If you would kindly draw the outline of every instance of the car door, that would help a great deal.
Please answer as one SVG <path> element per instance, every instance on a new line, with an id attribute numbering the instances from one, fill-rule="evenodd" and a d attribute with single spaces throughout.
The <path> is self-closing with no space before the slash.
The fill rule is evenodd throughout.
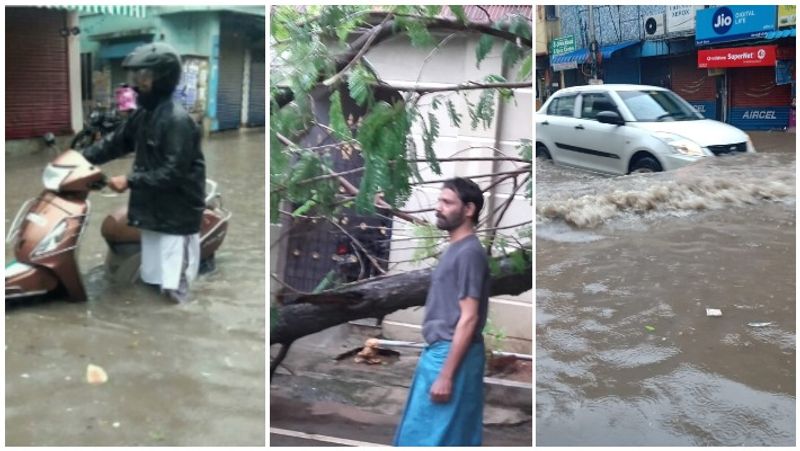
<path id="1" fill-rule="evenodd" d="M 537 125 L 537 134 L 541 133 L 546 137 L 545 141 L 552 158 L 556 163 L 571 164 L 571 155 L 567 152 L 563 152 L 559 147 L 559 143 L 569 140 L 569 136 L 574 125 L 574 121 L 575 103 L 577 98 L 577 94 L 565 94 L 554 98 L 548 106 L 545 120 Z"/>
<path id="2" fill-rule="evenodd" d="M 579 117 L 575 119 L 568 150 L 575 155 L 576 165 L 592 170 L 616 174 L 627 174 L 626 157 L 631 145 L 630 136 L 630 126 L 609 124 L 598 122 L 595 116 L 602 111 L 611 111 L 621 114 L 612 98 L 606 92 L 587 92 L 581 94 L 578 100 Z"/>

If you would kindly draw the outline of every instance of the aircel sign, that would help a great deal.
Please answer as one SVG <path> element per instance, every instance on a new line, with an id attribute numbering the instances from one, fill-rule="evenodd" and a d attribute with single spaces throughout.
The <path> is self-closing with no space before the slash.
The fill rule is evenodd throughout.
<path id="1" fill-rule="evenodd" d="M 776 30 L 777 12 L 776 6 L 722 6 L 708 8 L 697 11 L 696 18 L 696 44 L 701 45 L 722 42 L 726 42 L 757 38 L 763 38 L 767 32 Z"/>

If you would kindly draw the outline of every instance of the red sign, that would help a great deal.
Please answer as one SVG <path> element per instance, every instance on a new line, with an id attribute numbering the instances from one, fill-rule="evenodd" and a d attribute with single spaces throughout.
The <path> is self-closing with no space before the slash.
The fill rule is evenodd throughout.
<path id="1" fill-rule="evenodd" d="M 776 62 L 776 45 L 766 45 L 764 46 L 757 46 L 704 50 L 698 50 L 698 68 L 702 69 L 709 68 L 755 67 L 756 66 L 774 66 Z"/>

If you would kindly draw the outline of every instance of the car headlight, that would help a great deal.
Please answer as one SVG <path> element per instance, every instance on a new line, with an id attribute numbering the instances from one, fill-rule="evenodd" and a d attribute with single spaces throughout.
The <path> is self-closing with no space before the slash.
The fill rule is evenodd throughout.
<path id="1" fill-rule="evenodd" d="M 674 151 L 683 155 L 700 157 L 707 156 L 702 147 L 695 142 L 681 136 L 669 133 L 659 132 L 654 135 L 669 145 Z"/>
<path id="2" fill-rule="evenodd" d="M 50 252 L 54 250 L 62 240 L 67 230 L 67 224 L 66 220 L 63 220 L 50 231 L 39 243 L 32 253 L 33 257 L 37 257 Z"/>

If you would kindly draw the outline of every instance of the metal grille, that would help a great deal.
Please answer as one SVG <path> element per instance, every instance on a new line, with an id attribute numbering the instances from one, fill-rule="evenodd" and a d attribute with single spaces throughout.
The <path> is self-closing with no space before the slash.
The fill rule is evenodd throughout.
<path id="1" fill-rule="evenodd" d="M 359 241 L 375 259 L 382 269 L 387 270 L 391 238 L 392 219 L 388 211 L 379 211 L 373 216 L 357 215 L 353 209 L 346 209 L 336 220 L 338 226 L 323 220 L 295 219 L 291 221 L 288 241 L 284 279 L 287 285 L 301 291 L 309 292 L 317 288 L 326 276 L 331 275 L 341 277 L 343 268 L 335 259 L 337 246 L 351 242 L 350 237 Z M 330 153 L 335 171 L 341 172 L 363 166 L 363 159 L 360 153 L 334 146 L 338 141 L 325 128 L 314 127 L 299 141 L 302 146 L 319 148 Z M 314 97 L 316 120 L 322 124 L 329 124 L 329 95 L 312 95 Z M 380 273 L 370 262 L 366 261 L 357 246 L 353 246 L 355 252 L 361 256 L 363 265 L 357 264 L 356 274 L 360 279 L 374 276 Z M 341 95 L 345 117 L 352 115 L 356 122 L 363 114 L 363 110 L 354 103 L 344 90 Z M 346 174 L 344 178 L 357 187 L 360 183 L 361 173 Z M 388 100 L 394 97 L 380 94 L 376 97 Z"/>
<path id="2" fill-rule="evenodd" d="M 726 154 L 740 152 L 747 152 L 747 147 L 746 142 L 737 143 L 724 145 L 716 145 L 708 146 L 709 150 L 716 155 Z"/>

